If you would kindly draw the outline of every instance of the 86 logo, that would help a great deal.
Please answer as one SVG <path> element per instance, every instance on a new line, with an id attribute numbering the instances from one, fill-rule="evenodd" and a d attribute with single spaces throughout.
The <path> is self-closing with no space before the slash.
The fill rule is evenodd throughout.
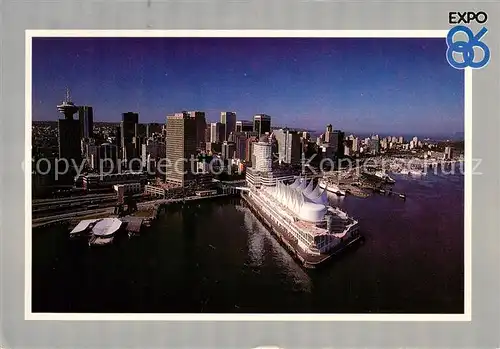
<path id="1" fill-rule="evenodd" d="M 490 59 L 490 51 L 487 45 L 482 40 L 488 30 L 486 27 L 482 27 L 475 35 L 469 27 L 459 25 L 452 28 L 448 33 L 446 40 L 447 46 L 446 57 L 449 64 L 456 69 L 463 69 L 469 67 L 476 69 L 480 69 L 487 65 Z M 473 13 L 468 12 L 459 17 L 470 19 L 468 21 L 462 20 L 467 23 L 473 20 L 477 21 L 479 23 L 484 23 L 488 17 L 484 16 L 478 21 L 479 17 Z M 452 17 L 450 12 L 449 23 L 457 23 L 457 21 L 451 21 Z M 460 36 L 463 38 L 456 38 Z M 483 14 L 485 12 L 479 12 Z"/>

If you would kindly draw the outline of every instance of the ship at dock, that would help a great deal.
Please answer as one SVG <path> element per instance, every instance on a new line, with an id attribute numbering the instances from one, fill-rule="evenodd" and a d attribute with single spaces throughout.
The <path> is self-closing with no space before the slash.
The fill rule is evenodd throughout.
<path id="1" fill-rule="evenodd" d="M 326 181 L 323 179 L 319 179 L 318 184 L 318 185 L 320 188 L 332 193 L 333 193 L 339 196 L 344 196 L 346 195 L 346 191 L 345 190 L 341 190 L 337 184 L 333 183 L 330 181 Z"/>
<path id="2" fill-rule="evenodd" d="M 314 186 L 314 181 L 298 178 L 291 184 L 287 184 L 283 181 L 277 180 L 275 186 L 263 186 L 259 188 L 249 186 L 247 190 L 242 192 L 242 197 L 252 211 L 267 227 L 287 249 L 291 254 L 307 268 L 314 268 L 322 264 L 338 253 L 361 239 L 358 221 L 351 217 L 345 212 L 338 208 L 329 206 L 326 189 L 321 189 L 319 185 Z"/>
<path id="3" fill-rule="evenodd" d="M 241 190 L 242 199 L 254 214 L 282 244 L 294 258 L 307 268 L 314 268 L 322 264 L 347 247 L 362 239 L 359 230 L 359 222 L 340 209 L 329 206 L 327 191 L 314 184 L 314 180 L 309 180 L 302 178 L 296 174 L 273 166 L 271 145 L 266 136 L 261 136 L 258 142 L 253 143 L 254 152 L 252 166 L 246 170 L 246 187 Z"/>
<path id="4" fill-rule="evenodd" d="M 392 184 L 394 184 L 396 181 L 387 174 L 385 170 L 380 170 L 375 172 L 375 176 L 379 178 L 387 183 Z"/>

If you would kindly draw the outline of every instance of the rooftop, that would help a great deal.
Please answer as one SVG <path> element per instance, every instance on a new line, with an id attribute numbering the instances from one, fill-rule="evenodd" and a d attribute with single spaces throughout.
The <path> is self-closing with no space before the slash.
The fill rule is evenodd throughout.
<path id="1" fill-rule="evenodd" d="M 74 234 L 82 232 L 89 228 L 89 226 L 99 220 L 97 219 L 89 219 L 87 220 L 83 220 L 78 223 L 73 229 L 70 233 L 70 234 Z"/>
<path id="2" fill-rule="evenodd" d="M 314 236 L 327 235 L 328 233 L 327 229 L 318 227 L 313 223 L 308 222 L 300 220 L 295 222 L 295 225 L 302 230 L 309 232 L 310 234 Z"/>
<path id="3" fill-rule="evenodd" d="M 115 218 L 105 218 L 100 220 L 96 223 L 92 229 L 92 233 L 96 236 L 108 236 L 114 234 L 121 227 L 122 223 L 123 222 L 119 219 Z"/>

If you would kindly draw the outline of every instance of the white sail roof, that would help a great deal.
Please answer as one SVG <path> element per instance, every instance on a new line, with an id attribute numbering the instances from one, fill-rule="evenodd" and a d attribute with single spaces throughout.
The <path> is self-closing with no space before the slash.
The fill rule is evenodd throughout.
<path id="1" fill-rule="evenodd" d="M 301 178 L 299 177 L 298 176 L 295 180 L 289 187 L 293 189 L 297 188 L 300 184 L 301 182 Z"/>
<path id="2" fill-rule="evenodd" d="M 307 186 L 304 190 L 304 192 L 303 190 L 304 195 L 308 196 L 314 189 L 314 185 L 313 180 L 310 180 Z"/>
<path id="3" fill-rule="evenodd" d="M 307 197 L 312 199 L 318 197 L 321 193 L 321 191 L 318 185 L 311 190 L 309 191 L 305 191 L 304 193 Z"/>
<path id="4" fill-rule="evenodd" d="M 327 203 L 321 195 L 308 196 L 304 194 L 304 192 L 306 181 L 304 180 L 299 187 L 293 189 L 293 185 L 287 185 L 280 181 L 278 181 L 275 187 L 267 189 L 268 193 L 281 205 L 288 209 L 301 219 L 308 221 L 315 222 L 323 220 L 327 209 L 326 203 Z M 315 188 L 310 192 L 315 193 Z"/>
<path id="5" fill-rule="evenodd" d="M 326 189 L 322 190 L 318 196 L 312 198 L 312 200 L 314 203 L 327 205 L 328 203 L 328 197 Z"/>
<path id="6" fill-rule="evenodd" d="M 294 188 L 298 191 L 301 192 L 305 189 L 306 189 L 307 181 L 306 179 L 303 179 L 298 187 Z"/>

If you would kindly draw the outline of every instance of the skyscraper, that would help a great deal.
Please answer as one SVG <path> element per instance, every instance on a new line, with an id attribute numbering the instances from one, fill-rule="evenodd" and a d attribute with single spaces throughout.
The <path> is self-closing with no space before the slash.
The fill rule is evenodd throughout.
<path id="1" fill-rule="evenodd" d="M 370 143 L 370 147 L 372 154 L 379 154 L 380 150 L 380 137 L 377 135 L 373 135 L 371 138 Z"/>
<path id="2" fill-rule="evenodd" d="M 324 136 L 324 142 L 329 144 L 332 139 L 333 128 L 331 124 L 329 124 L 328 126 L 327 124 L 326 130 Z"/>
<path id="3" fill-rule="evenodd" d="M 236 149 L 236 145 L 234 142 L 228 141 L 224 141 L 222 145 L 222 154 L 223 158 L 228 160 L 234 158 Z"/>
<path id="4" fill-rule="evenodd" d="M 58 111 L 64 115 L 64 119 L 58 119 L 58 134 L 59 156 L 60 159 L 65 159 L 70 162 L 71 167 L 71 160 L 74 160 L 79 167 L 82 159 L 80 136 L 80 121 L 73 119 L 73 115 L 78 111 L 78 107 L 71 101 L 69 90 L 67 88 L 65 100 L 61 104 L 57 106 Z"/>
<path id="5" fill-rule="evenodd" d="M 198 149 L 204 149 L 206 140 L 205 137 L 206 122 L 205 113 L 200 111 L 190 111 L 189 114 L 194 120 L 195 118 L 197 133 L 197 145 Z"/>
<path id="6" fill-rule="evenodd" d="M 234 132 L 236 133 L 232 133 L 230 137 L 230 141 L 234 142 L 235 145 L 236 157 L 238 159 L 244 160 L 246 156 L 246 147 L 247 137 L 246 133 L 242 132 Z"/>
<path id="7" fill-rule="evenodd" d="M 110 171 L 117 171 L 117 146 L 113 144 L 108 143 L 104 143 L 100 145 L 89 145 L 89 162 L 91 167 L 96 170 L 100 169 L 107 172 Z"/>
<path id="8" fill-rule="evenodd" d="M 300 135 L 295 132 L 291 132 L 287 129 L 282 129 L 274 131 L 278 145 L 279 162 L 290 164 L 296 164 L 300 163 L 301 159 L 301 146 Z"/>
<path id="9" fill-rule="evenodd" d="M 333 130 L 330 135 L 330 138 L 329 143 L 332 148 L 333 154 L 338 157 L 344 155 L 344 134 L 342 131 L 338 130 Z"/>
<path id="10" fill-rule="evenodd" d="M 93 138 L 93 108 L 89 106 L 79 106 L 78 115 L 79 113 L 80 131 L 80 138 Z"/>
<path id="11" fill-rule="evenodd" d="M 246 142 L 245 157 L 245 161 L 250 164 L 250 168 L 252 166 L 252 162 L 253 148 L 254 143 L 258 142 L 258 138 L 253 136 L 248 138 L 247 138 Z"/>
<path id="12" fill-rule="evenodd" d="M 258 114 L 254 116 L 253 121 L 253 131 L 258 133 L 259 137 L 266 133 L 271 131 L 271 116 L 264 114 Z"/>
<path id="13" fill-rule="evenodd" d="M 236 128 L 236 113 L 232 112 L 221 112 L 221 118 L 220 122 L 225 125 L 224 138 L 223 140 L 226 141 L 228 140 L 228 137 L 231 132 L 235 132 Z"/>
<path id="14" fill-rule="evenodd" d="M 205 129 L 205 144 L 209 142 L 211 142 L 211 123 L 207 123 Z"/>
<path id="15" fill-rule="evenodd" d="M 443 159 L 446 160 L 452 160 L 453 158 L 453 148 L 448 146 L 446 147 L 445 148 L 444 155 Z"/>
<path id="16" fill-rule="evenodd" d="M 129 161 L 136 156 L 134 149 L 134 137 L 136 137 L 137 126 L 139 117 L 138 113 L 128 112 L 122 114 L 121 128 L 120 132 L 121 136 L 121 144 L 123 160 Z"/>
<path id="17" fill-rule="evenodd" d="M 175 184 L 184 187 L 192 180 L 194 174 L 191 168 L 191 164 L 190 159 L 196 155 L 197 141 L 197 127 L 195 119 L 185 112 L 181 112 L 167 117 L 166 128 L 166 157 L 167 161 L 166 178 L 166 182 Z"/>
<path id="18" fill-rule="evenodd" d="M 354 152 L 354 153 L 359 151 L 360 143 L 360 139 L 357 137 L 353 137 L 352 140 L 352 152 Z"/>
<path id="19" fill-rule="evenodd" d="M 267 142 L 262 138 L 259 142 L 253 143 L 252 169 L 259 172 L 263 172 L 267 173 L 272 171 L 272 157 L 271 144 Z"/>
<path id="20" fill-rule="evenodd" d="M 253 122 L 249 120 L 239 120 L 237 121 L 236 122 L 236 132 L 249 132 L 253 131 Z"/>
<path id="21" fill-rule="evenodd" d="M 215 123 L 211 123 L 210 130 L 210 142 L 213 143 L 217 143 L 225 141 L 224 140 L 225 134 L 225 124 L 224 124 L 217 122 Z"/>

